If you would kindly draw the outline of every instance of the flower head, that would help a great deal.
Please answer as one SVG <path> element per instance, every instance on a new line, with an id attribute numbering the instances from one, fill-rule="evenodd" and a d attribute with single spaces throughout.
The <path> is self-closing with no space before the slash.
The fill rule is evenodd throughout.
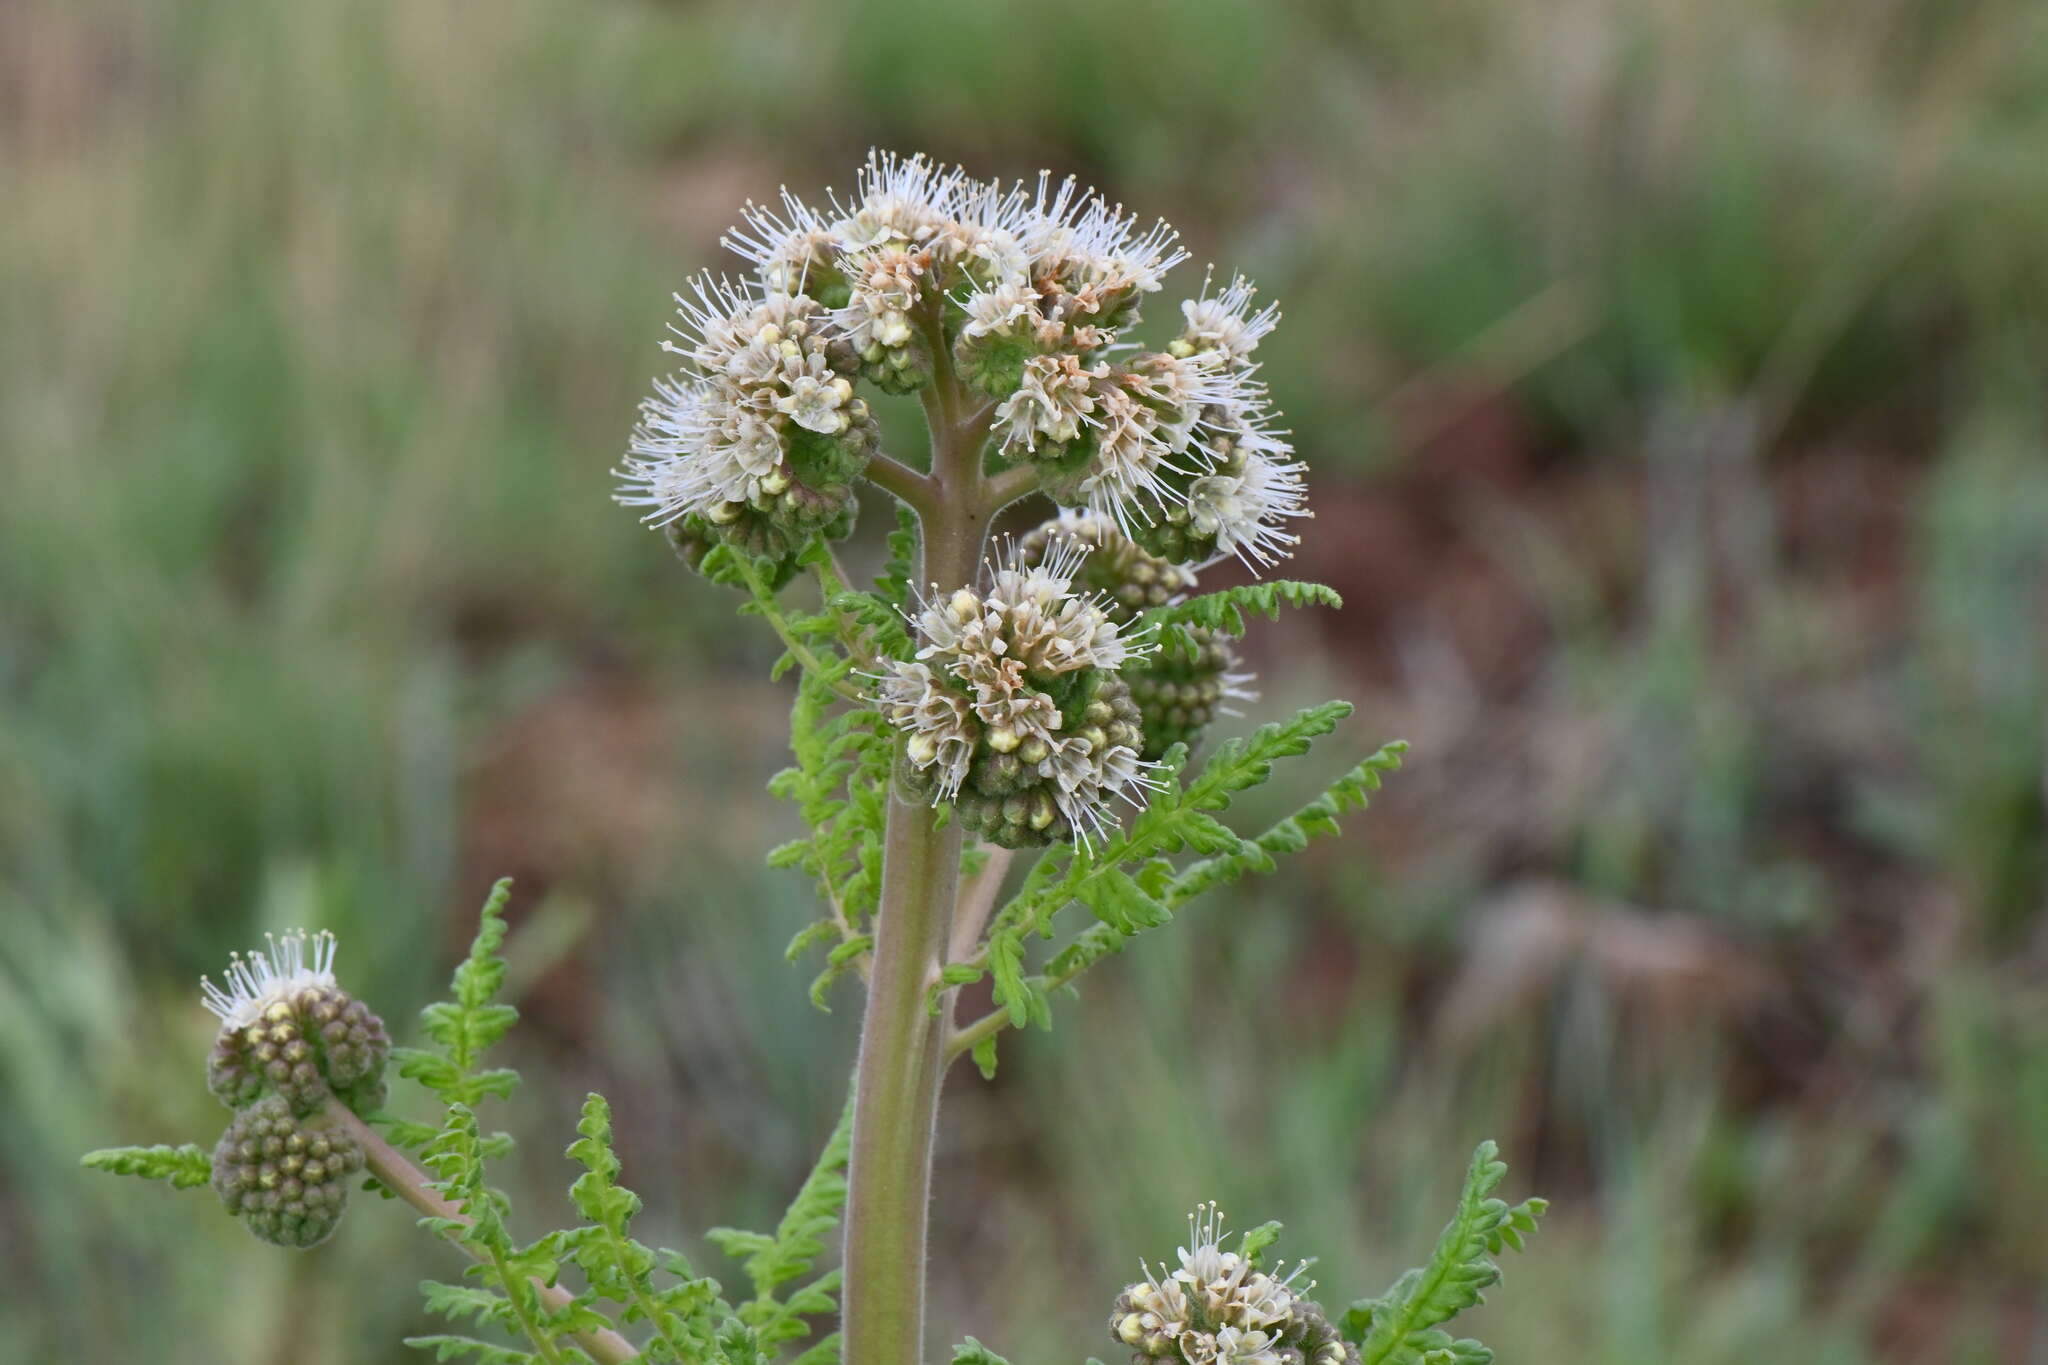
<path id="1" fill-rule="evenodd" d="M 273 1004 L 293 1002 L 301 992 L 335 989 L 336 981 L 332 968 L 338 942 L 332 932 L 296 929 L 281 935 L 266 935 L 267 948 L 231 954 L 229 967 L 223 974 L 224 986 L 217 986 L 210 977 L 202 978 L 201 989 L 204 1006 L 219 1018 L 224 1029 L 239 1029 L 253 1023 Z"/>
<path id="2" fill-rule="evenodd" d="M 771 204 L 748 203 L 723 242 L 749 264 L 745 281 L 700 277 L 677 301 L 680 319 L 668 348 L 685 363 L 655 384 L 621 470 L 619 498 L 671 533 L 693 558 L 720 541 L 787 565 L 812 537 L 845 534 L 854 504 L 852 486 L 878 444 L 872 416 L 855 389 L 861 381 L 899 395 L 926 387 L 943 371 L 989 400 L 989 437 L 1001 458 L 1031 466 L 1054 501 L 1106 515 L 1155 554 L 1186 564 L 1229 553 L 1261 568 L 1292 552 L 1288 519 L 1307 514 L 1303 484 L 1253 359 L 1280 316 L 1241 275 L 1218 288 L 1213 273 L 1181 308 L 1182 332 L 1162 351 L 1142 350 L 1121 339 L 1186 254 L 1173 229 L 1046 171 L 1030 181 L 981 180 L 925 157 L 875 150 L 857 173 L 852 191 L 812 205 L 785 188 Z"/>
<path id="3" fill-rule="evenodd" d="M 337 943 L 332 933 L 296 930 L 277 936 L 266 936 L 267 948 L 233 956 L 221 987 L 208 978 L 202 981 L 203 1002 L 222 1022 L 208 1062 L 208 1086 L 230 1108 L 240 1109 L 265 1096 L 277 1096 L 298 1113 L 311 1112 L 332 1093 L 357 1110 L 376 1108 L 383 1099 L 383 1070 L 390 1051 L 390 1038 L 376 1015 L 340 987 L 332 970 Z"/>
<path id="4" fill-rule="evenodd" d="M 646 509 L 646 522 L 675 529 L 679 544 L 725 540 L 750 553 L 789 561 L 816 534 L 846 534 L 855 504 L 852 483 L 872 454 L 878 437 L 871 414 L 852 388 L 855 359 L 824 306 L 813 297 L 703 276 L 676 299 L 680 322 L 664 348 L 684 359 L 681 371 L 655 382 L 620 473 L 619 503 Z"/>
<path id="5" fill-rule="evenodd" d="M 1305 1265 L 1284 1276 L 1261 1268 L 1244 1243 L 1238 1250 L 1226 1250 L 1222 1216 L 1214 1203 L 1198 1207 L 1189 1217 L 1189 1244 L 1178 1248 L 1178 1266 L 1169 1272 L 1140 1264 L 1144 1279 L 1127 1287 L 1111 1313 L 1110 1335 L 1134 1350 L 1133 1361 L 1165 1360 L 1190 1365 L 1357 1365 L 1357 1353 L 1335 1333 L 1319 1307 L 1302 1296 L 1311 1285 L 1295 1287 Z"/>
<path id="6" fill-rule="evenodd" d="M 994 842 L 1011 846 L 1093 837 L 1113 819 L 1113 798 L 1137 806 L 1154 785 L 1135 706 L 1119 672 L 1149 654 L 1150 643 L 1133 637 L 1099 595 L 1076 590 L 1075 577 L 1088 549 L 1076 541 L 1046 544 L 1029 564 L 1013 544 L 1007 557 L 989 566 L 985 585 L 944 594 L 935 586 L 910 617 L 919 645 L 915 659 L 891 661 L 872 694 L 885 719 L 903 734 L 906 783 L 931 802 L 954 801 L 963 823 Z"/>
<path id="7" fill-rule="evenodd" d="M 1260 341 L 1276 327 L 1280 317 L 1277 305 L 1270 304 L 1254 312 L 1251 306 L 1257 287 L 1240 275 L 1221 291 L 1212 296 L 1213 274 L 1205 279 L 1201 294 L 1181 304 L 1185 327 L 1170 349 L 1173 354 L 1188 356 L 1216 353 L 1232 366 L 1245 367 Z"/>

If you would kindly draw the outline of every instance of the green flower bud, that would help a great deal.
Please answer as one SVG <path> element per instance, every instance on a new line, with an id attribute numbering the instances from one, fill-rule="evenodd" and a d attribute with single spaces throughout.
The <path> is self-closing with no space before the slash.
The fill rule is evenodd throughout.
<path id="1" fill-rule="evenodd" d="M 921 334 L 913 333 L 898 345 L 886 346 L 874 341 L 859 351 L 860 375 L 887 393 L 901 395 L 919 391 L 931 382 L 934 370 L 931 351 Z"/>
<path id="2" fill-rule="evenodd" d="M 273 1094 L 256 1101 L 232 1120 L 213 1151 L 211 1183 L 230 1213 L 240 1218 L 258 1238 L 285 1247 L 310 1248 L 324 1240 L 340 1221 L 351 1177 L 363 1168 L 362 1152 L 348 1135 L 321 1122 L 298 1117 L 284 1098 Z"/>
<path id="3" fill-rule="evenodd" d="M 1230 638 L 1195 628 L 1195 652 L 1163 649 L 1127 664 L 1121 673 L 1141 714 L 1145 743 L 1140 757 L 1156 762 L 1176 743 L 1196 744 L 1217 715 L 1229 713 L 1228 701 L 1250 699 L 1249 674 L 1238 671 L 1238 656 Z M 1097 513 L 1069 511 L 1031 531 L 1018 544 L 1019 559 L 1027 566 L 1037 564 L 1050 547 L 1066 539 L 1094 547 L 1077 574 L 1076 583 L 1096 591 L 1118 625 L 1132 626 L 1141 612 L 1181 600 L 1196 588 L 1195 572 L 1141 548 L 1110 519 Z"/>
<path id="4" fill-rule="evenodd" d="M 1227 701 L 1251 697 L 1244 685 L 1251 676 L 1236 669 L 1238 657 L 1230 639 L 1201 627 L 1189 630 L 1197 645 L 1193 654 L 1163 649 L 1150 659 L 1146 668 L 1128 675 L 1132 696 L 1142 715 L 1146 744 L 1141 756 L 1155 761 L 1177 742 L 1194 747 L 1217 716 L 1229 712 Z"/>

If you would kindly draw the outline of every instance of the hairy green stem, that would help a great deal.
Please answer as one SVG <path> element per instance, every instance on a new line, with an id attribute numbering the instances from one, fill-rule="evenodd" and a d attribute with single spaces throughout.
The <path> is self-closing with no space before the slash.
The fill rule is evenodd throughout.
<path id="1" fill-rule="evenodd" d="M 978 950 L 980 937 L 988 922 L 1015 854 L 1013 849 L 997 848 L 988 850 L 987 861 L 973 880 L 963 891 L 956 912 L 947 954 L 948 963 L 968 957 Z"/>
<path id="2" fill-rule="evenodd" d="M 986 481 L 987 501 L 993 510 L 997 510 L 1035 491 L 1040 473 L 1027 462 L 1013 467 L 993 476 Z"/>
<path id="3" fill-rule="evenodd" d="M 362 1150 L 369 1174 L 424 1216 L 468 1225 L 472 1220 L 434 1190 L 428 1176 L 341 1102 L 329 1096 L 322 1111 L 330 1122 L 347 1133 Z M 638 1358 L 639 1352 L 630 1341 L 615 1331 L 603 1329 L 566 1334 L 599 1365 L 619 1365 Z M 562 1288 L 534 1279 L 532 1283 L 541 1303 L 552 1313 L 569 1305 L 572 1296 Z M 492 1256 L 458 1242 L 464 1252 L 483 1264 L 490 1264 Z M 524 1321 L 525 1313 L 515 1298 L 514 1305 Z M 535 1343 L 547 1354 L 547 1348 L 537 1336 Z"/>
<path id="4" fill-rule="evenodd" d="M 868 479 L 923 515 L 935 506 L 935 491 L 930 478 L 885 455 L 876 455 L 869 463 L 865 472 Z"/>
<path id="5" fill-rule="evenodd" d="M 943 964 L 959 890 L 961 831 L 929 808 L 891 795 L 886 829 L 881 893 L 858 1064 L 847 1200 L 842 1327 L 843 1365 L 914 1365 L 922 1359 L 926 1247 L 932 1156 L 940 1088 L 946 1068 L 942 1048 L 946 1022 L 927 1005 Z M 945 592 L 972 583 L 991 514 L 979 466 L 986 425 L 980 411 L 967 412 L 935 312 L 925 322 L 935 360 L 935 376 L 923 395 L 934 450 L 926 505 L 918 508 L 922 534 L 921 579 Z"/>

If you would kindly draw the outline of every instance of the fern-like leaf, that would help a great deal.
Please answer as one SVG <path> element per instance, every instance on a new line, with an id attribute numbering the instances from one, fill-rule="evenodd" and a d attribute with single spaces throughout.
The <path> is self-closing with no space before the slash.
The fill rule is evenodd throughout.
<path id="1" fill-rule="evenodd" d="M 1155 630 L 1163 654 L 1196 657 L 1203 647 L 1202 631 L 1242 636 L 1247 628 L 1246 612 L 1276 619 L 1282 607 L 1323 606 L 1341 608 L 1341 597 L 1328 586 L 1295 580 L 1274 580 L 1224 589 L 1144 612 L 1137 626 L 1138 631 Z"/>
<path id="2" fill-rule="evenodd" d="M 641 1355 L 651 1362 L 695 1362 L 714 1358 L 716 1330 L 731 1311 L 720 1301 L 717 1282 L 695 1276 L 680 1253 L 653 1250 L 632 1237 L 629 1225 L 642 1206 L 638 1196 L 617 1182 L 622 1165 L 613 1149 L 610 1107 L 601 1095 L 588 1094 L 578 1126 L 579 1137 L 566 1154 L 585 1168 L 570 1190 L 572 1200 L 587 1225 L 559 1234 L 559 1244 L 584 1272 L 592 1296 L 621 1305 L 624 1322 L 648 1322 L 654 1334 Z M 666 1286 L 657 1285 L 657 1267 L 677 1282 Z"/>
<path id="3" fill-rule="evenodd" d="M 1341 1317 L 1340 1327 L 1347 1339 L 1359 1346 L 1363 1365 L 1485 1365 L 1492 1353 L 1472 1340 L 1454 1340 L 1438 1328 L 1457 1314 L 1482 1302 L 1484 1291 L 1500 1279 L 1500 1268 L 1493 1258 L 1505 1247 L 1520 1249 L 1523 1237 L 1533 1232 L 1547 1205 L 1537 1198 L 1512 1206 L 1492 1196 L 1508 1170 L 1492 1141 L 1485 1141 L 1474 1152 L 1456 1213 L 1444 1230 L 1427 1265 L 1406 1272 L 1383 1296 L 1356 1301 Z"/>
<path id="4" fill-rule="evenodd" d="M 777 1297 L 781 1288 L 810 1274 L 843 1212 L 847 1190 L 845 1171 L 850 1155 L 853 1102 L 852 1095 L 820 1156 L 771 1236 L 727 1227 L 713 1229 L 705 1235 L 730 1257 L 741 1262 L 756 1295 L 737 1309 L 739 1319 L 754 1329 L 762 1346 L 769 1347 L 805 1336 L 811 1330 L 805 1319 L 835 1312 L 839 1273 L 832 1270 L 785 1297 Z"/>
<path id="5" fill-rule="evenodd" d="M 110 1173 L 166 1181 L 176 1190 L 206 1185 L 211 1178 L 211 1159 L 203 1149 L 192 1143 L 179 1146 L 127 1147 L 95 1150 L 81 1157 L 81 1166 Z"/>
<path id="6" fill-rule="evenodd" d="M 509 878 L 496 882 L 482 909 L 479 926 L 468 954 L 452 975 L 450 1000 L 430 1004 L 421 1012 L 424 1030 L 441 1048 L 440 1053 L 408 1048 L 393 1051 L 401 1075 L 422 1082 L 446 1104 L 473 1107 L 486 1097 L 505 1097 L 518 1085 L 518 1074 L 508 1069 L 481 1069 L 478 1064 L 485 1051 L 502 1039 L 519 1016 L 515 1007 L 495 999 L 505 980 L 506 965 L 502 952 L 507 929 L 503 914 L 513 886 Z"/>

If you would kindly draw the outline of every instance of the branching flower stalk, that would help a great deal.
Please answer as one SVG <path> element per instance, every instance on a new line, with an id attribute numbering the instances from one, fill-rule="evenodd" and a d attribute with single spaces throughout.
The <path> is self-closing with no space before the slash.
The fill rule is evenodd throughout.
<path id="1" fill-rule="evenodd" d="M 425 1286 L 430 1309 L 522 1340 L 519 1348 L 454 1332 L 413 1339 L 440 1360 L 766 1365 L 794 1349 L 796 1365 L 913 1365 L 925 1358 L 926 1238 L 940 1088 L 961 1056 L 992 1076 L 1006 1032 L 1048 1020 L 1056 997 L 1201 894 L 1272 868 L 1363 806 L 1406 749 L 1385 744 L 1284 820 L 1250 835 L 1224 821 L 1234 798 L 1335 730 L 1351 707 L 1332 701 L 1227 740 L 1193 764 L 1211 726 L 1255 695 L 1234 646 L 1253 615 L 1340 604 L 1329 588 L 1282 579 L 1203 594 L 1201 570 L 1227 556 L 1263 572 L 1290 555 L 1309 512 L 1304 473 L 1260 379 L 1257 349 L 1280 319 L 1243 278 L 1209 279 L 1148 342 L 1141 309 L 1185 256 L 1173 232 L 1050 175 L 1006 186 L 916 158 L 872 153 L 850 197 L 749 206 L 726 243 L 748 263 L 741 279 L 704 274 L 677 295 L 676 371 L 653 383 L 616 492 L 708 579 L 737 589 L 784 647 L 775 674 L 795 671 L 790 766 L 769 784 L 800 813 L 805 832 L 769 856 L 813 880 L 825 911 L 789 951 L 826 950 L 813 1000 L 844 978 L 866 983 L 857 1068 L 842 1122 L 773 1232 L 713 1228 L 705 1236 L 739 1265 L 753 1292 L 730 1295 L 678 1253 L 639 1243 L 604 1099 L 588 1097 L 568 1148 L 578 1224 L 519 1240 L 510 1199 L 487 1179 L 512 1139 L 482 1127 L 479 1111 L 509 1099 L 519 1077 L 482 1061 L 517 1016 L 502 1000 L 505 883 L 492 894 L 470 954 L 421 1024 L 432 1048 L 394 1049 L 380 1019 L 339 985 L 331 936 L 291 934 L 231 963 L 225 984 L 203 992 L 221 1025 L 206 1079 L 233 1116 L 211 1153 L 195 1145 L 93 1152 L 90 1166 L 214 1188 L 226 1208 L 265 1241 L 307 1248 L 333 1233 L 355 1178 L 398 1197 L 472 1262 L 464 1283 Z M 1108 1338 L 1135 1360 L 1201 1365 L 1481 1365 L 1489 1354 L 1440 1330 L 1499 1274 L 1492 1257 L 1533 1229 L 1541 1201 L 1507 1207 L 1489 1143 L 1431 1263 L 1338 1314 L 1323 1311 L 1302 1271 L 1263 1264 L 1277 1223 L 1230 1238 L 1213 1204 L 1197 1210 L 1176 1267 L 1149 1268 L 1115 1300 Z M 832 544 L 850 534 L 863 480 L 900 504 L 874 588 L 855 587 Z M 928 456 L 880 426 L 868 390 L 920 398 Z M 434 1106 L 426 1123 L 386 1111 L 387 1061 Z M 1055 512 L 1027 534 L 991 542 L 996 515 L 1031 496 Z M 956 992 L 986 979 L 994 1008 L 977 1019 L 955 1019 Z M 955 1365 L 1003 1365 L 969 1337 Z M 838 1230 L 841 1263 L 819 1268 Z"/>

